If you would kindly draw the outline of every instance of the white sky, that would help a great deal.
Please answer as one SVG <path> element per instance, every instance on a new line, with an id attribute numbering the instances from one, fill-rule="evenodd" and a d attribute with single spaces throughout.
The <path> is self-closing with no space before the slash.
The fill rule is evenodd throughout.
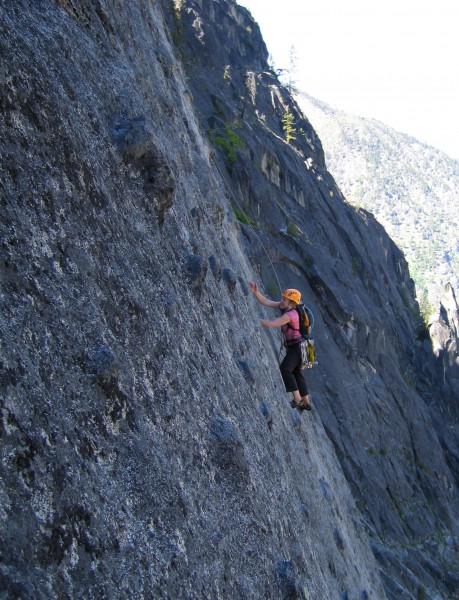
<path id="1" fill-rule="evenodd" d="M 239 4 L 247 8 L 258 23 L 275 68 L 288 68 L 290 48 L 294 45 L 298 59 L 296 78 L 298 88 L 335 107 L 361 116 L 375 118 L 394 128 L 442 150 L 454 158 L 459 159 L 459 3 L 454 0 L 237 0 Z"/>

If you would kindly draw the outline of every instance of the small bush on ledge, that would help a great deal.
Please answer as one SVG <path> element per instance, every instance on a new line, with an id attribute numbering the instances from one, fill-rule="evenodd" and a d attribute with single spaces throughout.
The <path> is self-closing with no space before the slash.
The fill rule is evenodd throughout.
<path id="1" fill-rule="evenodd" d="M 223 149 L 227 163 L 231 166 L 237 161 L 237 151 L 243 147 L 244 145 L 243 139 L 234 131 L 235 126 L 230 123 L 226 123 L 223 130 L 214 130 L 211 135 L 211 139 L 216 147 Z"/>

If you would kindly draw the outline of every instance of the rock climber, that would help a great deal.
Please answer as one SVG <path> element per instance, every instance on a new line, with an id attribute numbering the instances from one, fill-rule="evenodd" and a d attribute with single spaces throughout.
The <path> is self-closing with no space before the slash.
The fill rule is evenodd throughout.
<path id="1" fill-rule="evenodd" d="M 286 391 L 293 394 L 291 404 L 292 408 L 311 411 L 311 407 L 308 389 L 301 367 L 302 361 L 300 343 L 303 339 L 300 332 L 299 319 L 295 306 L 300 303 L 301 295 L 298 290 L 290 289 L 284 290 L 281 301 L 271 301 L 263 296 L 255 283 L 250 282 L 249 286 L 253 294 L 262 305 L 281 310 L 283 315 L 273 320 L 260 319 L 260 323 L 263 327 L 268 329 L 280 327 L 285 340 L 284 344 L 287 349 L 286 355 L 280 365 L 280 369 Z"/>

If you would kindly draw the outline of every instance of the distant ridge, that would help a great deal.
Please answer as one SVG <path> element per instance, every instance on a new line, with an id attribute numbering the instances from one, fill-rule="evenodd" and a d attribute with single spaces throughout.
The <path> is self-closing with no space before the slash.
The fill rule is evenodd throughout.
<path id="1" fill-rule="evenodd" d="M 373 213 L 406 255 L 419 297 L 426 296 L 433 306 L 438 306 L 444 286 L 449 282 L 458 290 L 459 283 L 459 162 L 441 151 L 419 141 L 410 135 L 399 132 L 377 120 L 360 117 L 337 109 L 301 91 L 296 99 L 321 139 L 328 167 L 348 201 Z"/>

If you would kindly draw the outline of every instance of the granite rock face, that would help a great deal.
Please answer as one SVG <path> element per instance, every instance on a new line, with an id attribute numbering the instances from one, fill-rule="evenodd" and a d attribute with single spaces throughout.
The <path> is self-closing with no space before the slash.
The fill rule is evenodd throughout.
<path id="1" fill-rule="evenodd" d="M 459 415 L 459 309 L 455 293 L 451 285 L 446 285 L 441 300 L 439 313 L 431 318 L 429 324 L 430 339 L 424 342 L 424 351 L 421 355 L 421 363 L 420 367 L 421 377 L 424 381 L 424 394 L 427 398 L 435 427 L 441 443 L 445 450 L 445 456 L 451 470 L 455 475 L 456 481 L 459 477 L 458 425 Z M 429 389 L 433 389 L 433 393 L 429 393 Z"/>
<path id="2" fill-rule="evenodd" d="M 458 592 L 458 475 L 452 453 L 457 436 L 440 408 L 453 397 L 438 395 L 436 358 L 415 338 L 413 285 L 403 256 L 370 214 L 348 207 L 325 166 L 320 140 L 267 64 L 267 50 L 249 13 L 229 0 L 119 3 L 55 0 L 0 2 L 2 191 L 1 196 L 1 465 L 2 593 L 4 598 L 420 598 L 454 597 Z M 278 370 L 279 338 L 259 329 L 257 316 L 274 316 L 257 304 L 246 284 L 255 279 L 274 298 L 284 286 L 299 288 L 315 316 L 315 340 L 320 364 L 306 373 L 315 410 L 302 416 L 290 409 Z M 294 118 L 297 140 L 285 142 L 286 109 Z M 434 361 L 431 370 L 420 368 L 422 352 Z"/>
<path id="3" fill-rule="evenodd" d="M 454 290 L 451 285 L 447 285 L 441 298 L 439 315 L 431 319 L 430 326 L 430 336 L 432 343 L 432 349 L 435 357 L 442 365 L 436 370 L 441 373 L 443 390 L 446 396 L 452 400 L 449 407 L 451 411 L 450 422 L 456 422 L 459 416 L 459 406 L 453 400 L 459 398 L 459 308 Z"/>

